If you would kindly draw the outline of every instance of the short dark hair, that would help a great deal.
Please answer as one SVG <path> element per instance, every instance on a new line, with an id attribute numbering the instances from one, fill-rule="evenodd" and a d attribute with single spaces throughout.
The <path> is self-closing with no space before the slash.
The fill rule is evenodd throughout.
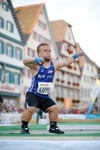
<path id="1" fill-rule="evenodd" d="M 47 43 L 42 43 L 38 45 L 37 48 L 37 53 L 39 53 L 40 47 L 45 46 L 49 46 L 49 44 Z"/>

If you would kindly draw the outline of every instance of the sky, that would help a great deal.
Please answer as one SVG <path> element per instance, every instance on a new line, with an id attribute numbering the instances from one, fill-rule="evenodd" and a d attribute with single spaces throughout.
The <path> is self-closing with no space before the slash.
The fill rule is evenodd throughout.
<path id="1" fill-rule="evenodd" d="M 99 54 L 100 46 L 100 8 L 100 0 L 12 0 L 13 6 L 15 7 L 19 6 L 23 6 L 38 3 L 45 3 L 47 13 L 50 21 L 62 19 L 64 20 L 71 25 L 72 25 L 72 29 L 75 40 L 75 41 L 79 43 L 81 47 L 93 62 L 95 62 L 100 68 L 100 58 Z"/>

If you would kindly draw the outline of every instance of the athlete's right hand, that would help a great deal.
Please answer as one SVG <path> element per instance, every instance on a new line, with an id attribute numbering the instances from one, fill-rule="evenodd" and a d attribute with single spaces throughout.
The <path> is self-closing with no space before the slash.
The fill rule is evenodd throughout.
<path id="1" fill-rule="evenodd" d="M 43 64 L 44 62 L 44 58 L 42 57 L 35 57 L 34 62 L 37 64 Z"/>

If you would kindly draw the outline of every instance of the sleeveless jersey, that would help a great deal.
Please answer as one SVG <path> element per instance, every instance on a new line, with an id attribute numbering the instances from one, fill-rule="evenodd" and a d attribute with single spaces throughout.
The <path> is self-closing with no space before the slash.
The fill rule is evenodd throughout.
<path id="1" fill-rule="evenodd" d="M 49 98 L 50 95 L 49 95 L 52 90 L 53 85 L 54 71 L 54 65 L 52 61 L 51 60 L 50 65 L 48 68 L 45 68 L 43 64 L 41 64 L 38 72 L 33 78 L 32 76 L 32 80 L 31 85 L 28 91 L 38 96 L 45 98 Z"/>

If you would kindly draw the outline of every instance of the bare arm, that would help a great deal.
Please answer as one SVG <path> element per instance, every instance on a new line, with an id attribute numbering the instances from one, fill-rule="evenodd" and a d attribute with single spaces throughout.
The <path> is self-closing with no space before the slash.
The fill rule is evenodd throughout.
<path id="1" fill-rule="evenodd" d="M 75 61 L 74 58 L 70 57 L 72 58 L 68 58 L 65 60 L 64 61 L 58 60 L 54 62 L 55 69 L 59 69 L 60 68 L 68 65 Z"/>
<path id="2" fill-rule="evenodd" d="M 71 57 L 69 58 L 68 58 L 65 60 L 64 61 L 58 60 L 54 62 L 55 69 L 59 69 L 60 68 L 68 65 L 74 62 L 76 60 L 72 57 Z M 83 56 L 83 53 L 76 54 L 78 55 L 78 57 Z"/>
<path id="3" fill-rule="evenodd" d="M 24 65 L 32 69 L 33 68 L 37 65 L 35 62 L 35 58 L 31 57 L 28 57 L 24 59 L 23 62 Z"/>

